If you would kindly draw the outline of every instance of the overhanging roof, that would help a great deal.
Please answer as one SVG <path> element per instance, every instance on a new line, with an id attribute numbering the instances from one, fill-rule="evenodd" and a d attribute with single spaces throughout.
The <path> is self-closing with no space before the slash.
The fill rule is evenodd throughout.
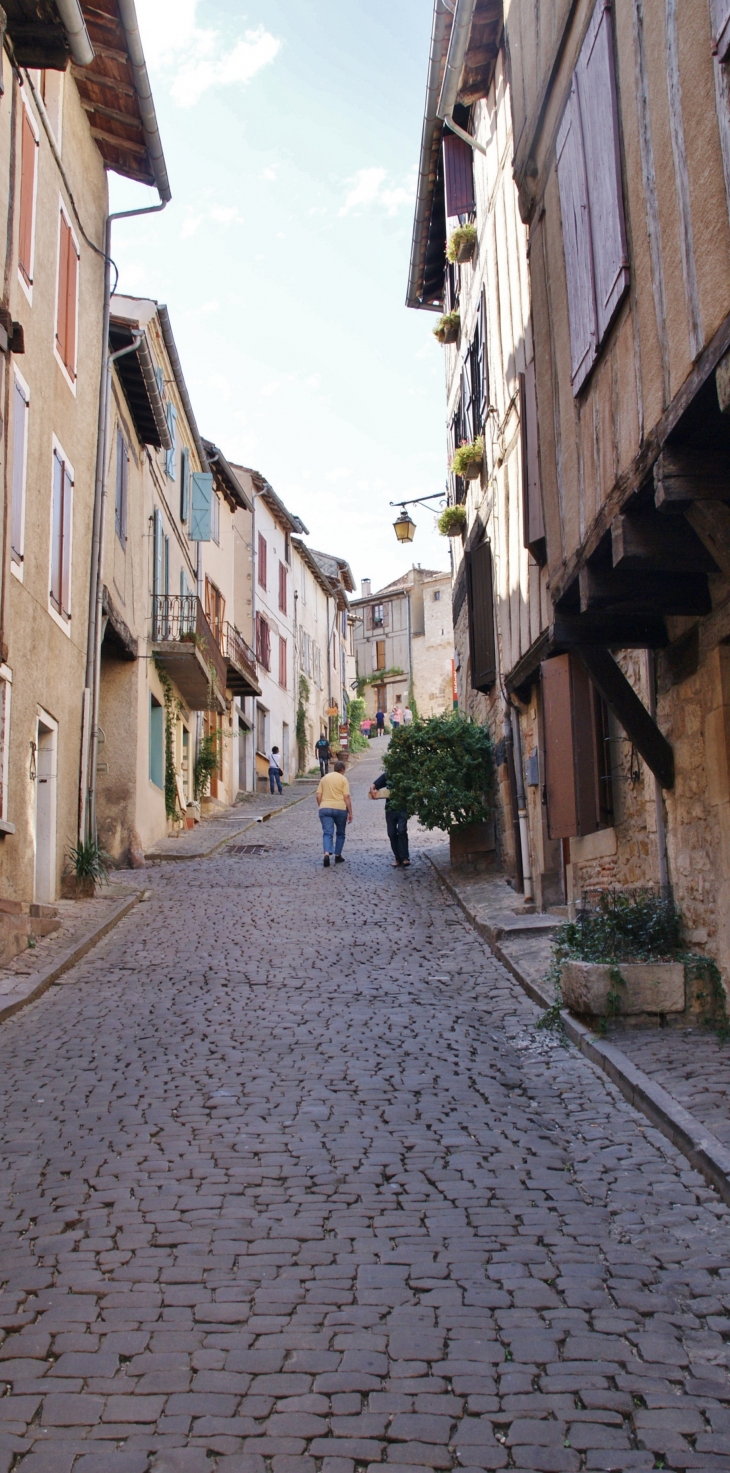
<path id="1" fill-rule="evenodd" d="M 135 352 L 126 353 L 115 362 L 114 369 L 122 388 L 141 444 L 159 448 L 169 448 L 170 442 L 162 399 L 154 378 L 154 370 L 145 334 Z M 139 325 L 123 319 L 111 317 L 109 335 L 109 344 L 112 354 L 131 345 L 139 329 Z"/>
<path id="2" fill-rule="evenodd" d="M 238 466 L 234 464 L 233 471 L 241 470 L 251 478 L 256 491 L 267 506 L 272 515 L 287 532 L 309 535 L 309 530 L 300 518 L 294 514 L 290 513 L 264 476 L 259 472 L 249 467 Z"/>
<path id="3" fill-rule="evenodd" d="M 228 501 L 234 505 L 251 512 L 253 509 L 252 504 L 234 470 L 218 447 L 212 442 L 204 439 L 203 443 L 209 466 L 213 473 L 217 485 Z"/>

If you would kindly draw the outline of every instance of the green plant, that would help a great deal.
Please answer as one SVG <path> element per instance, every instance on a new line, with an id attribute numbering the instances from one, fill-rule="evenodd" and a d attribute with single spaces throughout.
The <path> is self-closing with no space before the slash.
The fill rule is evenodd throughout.
<path id="1" fill-rule="evenodd" d="M 394 806 L 418 817 L 420 824 L 429 829 L 449 829 L 488 818 L 493 810 L 494 778 L 493 749 L 488 729 L 455 712 L 414 722 L 395 731 L 384 764 Z"/>
<path id="2" fill-rule="evenodd" d="M 450 236 L 446 248 L 446 257 L 452 263 L 456 263 L 463 247 L 468 246 L 475 247 L 477 240 L 477 227 L 473 224 L 466 224 L 457 228 Z"/>
<path id="3" fill-rule="evenodd" d="M 68 854 L 77 880 L 88 880 L 101 883 L 107 881 L 109 857 L 95 838 L 88 841 L 81 841 L 75 846 L 70 847 Z"/>
<path id="4" fill-rule="evenodd" d="M 466 508 L 462 505 L 450 505 L 443 510 L 437 520 L 437 528 L 440 535 L 449 537 L 461 535 L 466 528 L 467 522 Z"/>
<path id="5" fill-rule="evenodd" d="M 222 733 L 218 731 L 214 731 L 207 734 L 202 738 L 194 767 L 194 795 L 197 801 L 204 796 L 207 790 L 210 780 L 218 769 L 220 762 L 220 753 Z"/>
<path id="6" fill-rule="evenodd" d="M 165 764 L 164 783 L 165 809 L 167 817 L 174 819 L 177 815 L 177 788 L 174 745 L 175 730 L 178 717 L 182 708 L 180 701 L 175 699 L 172 684 L 167 673 L 159 662 L 155 660 L 157 675 L 163 690 L 163 696 L 165 716 Z"/>
<path id="7" fill-rule="evenodd" d="M 306 760 L 307 739 L 306 734 L 306 707 L 310 697 L 310 685 L 305 675 L 300 675 L 299 684 L 299 699 L 296 723 L 296 736 L 299 749 L 299 765 L 303 770 Z"/>
<path id="8" fill-rule="evenodd" d="M 350 700 L 348 708 L 349 734 L 349 748 L 351 752 L 362 752 L 368 748 L 368 739 L 360 729 L 361 723 L 365 719 L 366 709 L 364 700 L 359 695 L 357 698 Z"/>
<path id="9" fill-rule="evenodd" d="M 434 336 L 442 343 L 449 341 L 454 341 L 458 336 L 460 329 L 460 311 L 457 309 L 442 315 L 433 331 Z"/>
<path id="10" fill-rule="evenodd" d="M 469 466 L 483 461 L 484 455 L 484 438 L 480 434 L 470 443 L 465 441 L 457 448 L 451 463 L 451 471 L 457 475 L 463 475 Z"/>
<path id="11" fill-rule="evenodd" d="M 364 676 L 358 676 L 356 682 L 358 698 L 362 696 L 363 692 L 367 686 L 383 684 L 396 677 L 403 676 L 405 672 L 399 667 L 391 667 L 384 670 L 379 670 L 368 675 Z"/>

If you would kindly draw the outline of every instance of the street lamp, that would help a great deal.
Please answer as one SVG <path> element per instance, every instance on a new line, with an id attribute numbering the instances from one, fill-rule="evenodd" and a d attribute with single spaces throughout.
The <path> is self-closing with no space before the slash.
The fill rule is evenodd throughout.
<path id="1" fill-rule="evenodd" d="M 403 507 L 393 525 L 399 543 L 409 543 L 413 541 L 416 529 L 416 525 L 405 508 Z"/>

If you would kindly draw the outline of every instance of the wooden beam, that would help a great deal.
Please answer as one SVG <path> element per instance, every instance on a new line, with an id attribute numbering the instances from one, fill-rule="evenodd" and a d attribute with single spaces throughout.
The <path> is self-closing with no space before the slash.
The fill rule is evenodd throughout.
<path id="1" fill-rule="evenodd" d="M 614 569 L 652 570 L 664 572 L 707 572 L 716 570 L 715 560 L 699 537 L 688 534 L 687 528 L 679 518 L 662 516 L 654 510 L 649 509 L 617 515 L 611 523 L 612 557 Z"/>
<path id="2" fill-rule="evenodd" d="M 658 649 L 667 645 L 668 637 L 663 618 L 659 615 L 622 610 L 618 612 L 612 610 L 583 615 L 556 613 L 550 631 L 552 648 L 556 650 L 569 650 L 591 645 L 606 649 L 643 648 Z"/>
<path id="3" fill-rule="evenodd" d="M 137 134 L 142 135 L 142 126 L 139 117 L 110 108 L 88 99 L 80 97 L 82 107 L 89 115 L 93 114 L 102 119 L 107 119 L 121 123 L 125 126 L 134 129 Z"/>
<path id="4" fill-rule="evenodd" d="M 715 563 L 725 577 L 730 579 L 730 507 L 725 503 L 699 500 L 692 503 L 685 512 L 685 518 L 712 557 Z"/>
<path id="5" fill-rule="evenodd" d="M 90 132 L 95 139 L 117 148 L 122 152 L 130 151 L 144 157 L 148 151 L 145 145 L 116 134 L 109 133 L 90 124 Z M 133 120 L 129 120 L 133 127 Z"/>
<path id="6" fill-rule="evenodd" d="M 672 748 L 609 651 L 595 648 L 579 648 L 578 653 L 591 678 L 617 720 L 663 788 L 670 789 L 674 786 L 674 758 Z"/>
<path id="7" fill-rule="evenodd" d="M 655 502 L 657 508 L 667 511 L 675 510 L 683 511 L 688 503 L 697 500 L 730 500 L 730 455 L 719 451 L 706 451 L 690 446 L 664 447 L 654 466 Z"/>
<path id="8" fill-rule="evenodd" d="M 670 576 L 654 570 L 638 571 L 586 566 L 579 572 L 580 608 L 582 614 L 600 610 L 620 614 L 630 611 L 655 613 L 663 615 L 700 616 L 710 612 L 712 606 L 705 573 L 675 573 Z"/>

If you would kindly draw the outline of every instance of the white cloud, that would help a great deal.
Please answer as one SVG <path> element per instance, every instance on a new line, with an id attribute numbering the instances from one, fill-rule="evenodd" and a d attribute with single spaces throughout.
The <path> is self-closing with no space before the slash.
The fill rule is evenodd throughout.
<path id="1" fill-rule="evenodd" d="M 168 77 L 172 97 L 180 107 L 193 106 L 208 88 L 246 84 L 264 67 L 272 62 L 280 50 L 281 42 L 261 25 L 232 40 L 215 30 L 199 28 L 196 23 L 197 0 L 138 0 L 137 8 L 148 62 Z"/>
<path id="2" fill-rule="evenodd" d="M 272 168 L 265 168 L 262 173 L 261 178 L 270 181 L 275 181 L 277 177 L 276 171 Z"/>
<path id="3" fill-rule="evenodd" d="M 379 166 L 359 170 L 353 177 L 346 181 L 350 187 L 343 205 L 339 211 L 341 217 L 351 212 L 376 207 L 382 208 L 391 216 L 396 214 L 399 208 L 411 205 L 415 190 L 415 174 L 402 186 L 387 186 L 387 171 Z"/>

